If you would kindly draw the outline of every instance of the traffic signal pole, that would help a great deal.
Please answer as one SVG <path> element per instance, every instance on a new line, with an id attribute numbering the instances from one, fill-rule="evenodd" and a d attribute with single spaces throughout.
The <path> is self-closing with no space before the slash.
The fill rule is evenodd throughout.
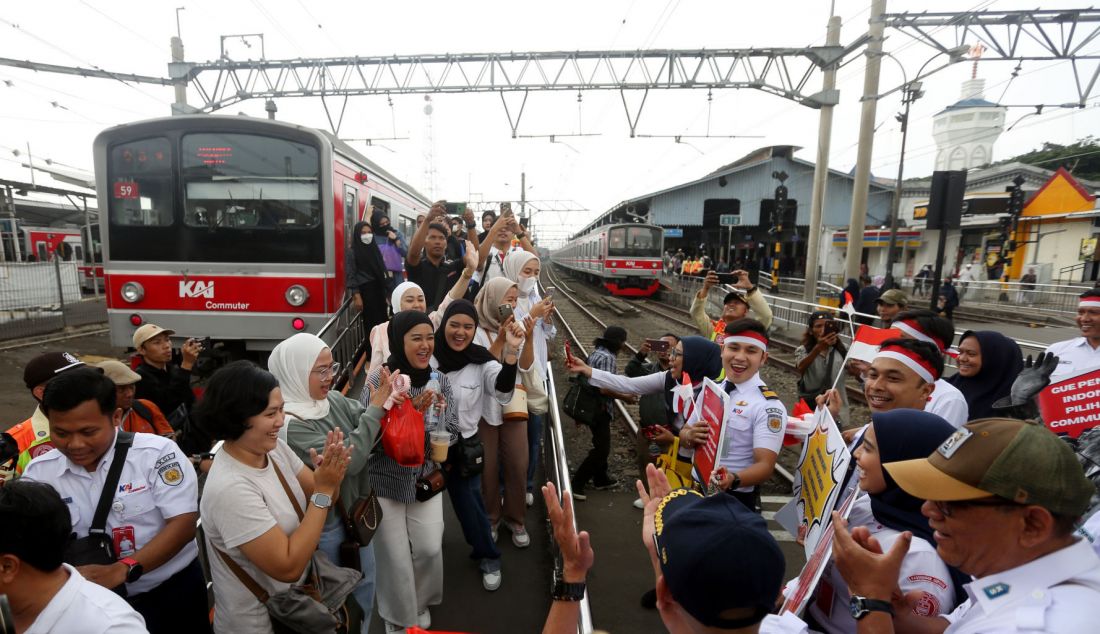
<path id="1" fill-rule="evenodd" d="M 1002 289 L 998 301 L 1009 302 L 1008 285 L 1010 280 L 1012 264 L 1015 256 L 1017 242 L 1016 235 L 1018 229 L 1019 219 L 1023 209 L 1023 193 L 1022 186 L 1025 181 L 1022 176 L 1018 175 L 1012 180 L 1014 186 L 1010 189 L 1009 207 L 1010 219 L 1007 235 L 1002 243 L 1002 251 L 1005 255 L 1004 270 L 1002 278 Z"/>

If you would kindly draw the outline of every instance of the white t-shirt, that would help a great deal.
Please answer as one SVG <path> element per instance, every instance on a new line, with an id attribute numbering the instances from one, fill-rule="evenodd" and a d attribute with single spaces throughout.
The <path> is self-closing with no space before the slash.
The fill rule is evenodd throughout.
<path id="1" fill-rule="evenodd" d="M 968 405 L 962 392 L 953 385 L 941 378 L 935 382 L 935 387 L 923 411 L 938 415 L 956 428 L 963 426 L 969 419 Z"/>
<path id="2" fill-rule="evenodd" d="M 64 634 L 69 633 L 92 634 L 148 634 L 143 617 L 116 593 L 85 579 L 70 565 L 62 564 L 69 576 L 68 580 L 40 613 L 24 634 Z"/>
<path id="3" fill-rule="evenodd" d="M 299 518 L 273 469 L 277 465 L 302 509 L 306 509 L 306 498 L 296 476 L 305 465 L 284 441 L 279 440 L 275 449 L 268 454 L 268 465 L 262 469 L 253 468 L 238 461 L 225 451 L 219 452 L 209 472 L 200 505 L 200 511 L 208 548 L 215 601 L 214 631 L 238 634 L 270 634 L 272 627 L 267 610 L 230 570 L 213 549 L 219 549 L 241 566 L 259 585 L 272 594 L 285 590 L 290 584 L 273 579 L 264 573 L 241 553 L 240 546 L 254 540 L 276 526 L 289 536 L 300 524 Z"/>
<path id="4" fill-rule="evenodd" d="M 143 547 L 163 530 L 167 520 L 180 515 L 198 512 L 197 476 L 189 459 L 173 441 L 155 434 L 137 433 L 127 454 L 106 522 L 106 529 L 113 539 L 116 551 L 120 557 L 127 557 Z M 50 451 L 31 461 L 24 473 L 25 478 L 47 483 L 54 487 L 65 502 L 71 516 L 73 531 L 80 537 L 87 536 L 115 453 L 113 440 L 112 447 L 103 455 L 94 473 L 74 464 L 61 451 Z M 198 555 L 197 543 L 192 539 L 164 564 L 146 573 L 138 581 L 125 585 L 131 597 L 151 590 L 190 564 Z"/>
<path id="5" fill-rule="evenodd" d="M 498 361 L 491 361 L 483 364 L 468 363 L 463 369 L 444 374 L 451 385 L 453 402 L 451 404 L 457 415 L 459 429 L 463 438 L 469 438 L 476 434 L 484 408 L 492 406 L 500 412 L 501 406 L 510 402 L 514 392 L 502 393 L 496 391 L 495 384 L 502 367 Z M 433 356 L 432 361 L 433 368 L 438 368 L 438 363 Z"/>
<path id="6" fill-rule="evenodd" d="M 924 594 L 917 606 L 922 616 L 935 616 L 952 610 L 955 603 L 955 592 L 947 567 L 937 553 L 934 546 L 924 539 L 914 536 L 909 549 L 902 563 L 899 585 L 904 592 L 920 591 Z M 814 599 L 808 606 L 808 610 L 822 627 L 830 634 L 848 634 L 856 632 L 857 626 L 849 611 L 850 594 L 846 584 L 834 565 L 830 563 L 823 574 Z M 872 515 L 870 497 L 861 494 L 854 504 L 848 520 L 851 527 L 865 526 L 879 542 L 885 552 L 889 550 L 901 532 L 878 523 Z"/>

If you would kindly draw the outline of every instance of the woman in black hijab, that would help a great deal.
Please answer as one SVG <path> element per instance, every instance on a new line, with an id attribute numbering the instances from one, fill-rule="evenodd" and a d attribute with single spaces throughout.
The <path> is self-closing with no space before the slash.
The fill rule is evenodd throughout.
<path id="1" fill-rule="evenodd" d="M 391 631 L 407 628 L 431 621 L 429 608 L 440 603 L 443 597 L 443 565 L 442 548 L 443 524 L 442 496 L 433 495 L 422 501 L 417 500 L 417 482 L 431 480 L 440 468 L 431 460 L 428 430 L 423 431 L 424 463 L 418 467 L 404 467 L 383 451 L 372 452 L 367 462 L 368 480 L 378 499 L 383 514 L 374 539 L 376 562 L 376 577 L 385 582 L 378 584 L 376 597 L 379 614 Z M 390 320 L 388 332 L 391 353 L 384 366 L 391 373 L 399 372 L 410 379 L 411 386 L 406 396 L 422 412 L 437 399 L 449 404 L 453 403 L 451 385 L 444 376 L 439 376 L 439 393 L 427 389 L 432 373 L 430 363 L 435 344 L 434 330 L 427 314 L 417 311 L 400 311 Z M 372 392 L 389 376 L 381 367 L 369 373 L 360 400 L 367 405 Z M 458 425 L 456 408 L 448 406 L 444 414 L 444 426 L 454 435 Z M 382 430 L 401 421 L 388 418 L 387 413 Z"/>
<path id="2" fill-rule="evenodd" d="M 959 342 L 958 373 L 946 380 L 961 391 L 968 405 L 969 421 L 997 415 L 992 408 L 994 402 L 1008 395 L 1013 382 L 1023 368 L 1022 353 L 1017 343 L 999 332 L 991 331 L 966 331 Z"/>
<path id="3" fill-rule="evenodd" d="M 408 243 L 403 233 L 392 225 L 388 214 L 382 211 L 372 212 L 370 223 L 375 236 L 375 241 L 381 253 L 386 270 L 390 272 L 391 276 L 388 280 L 389 284 L 386 290 L 387 294 L 392 293 L 403 271 L 404 260 L 407 255 L 407 247 Z"/>
<path id="4" fill-rule="evenodd" d="M 854 278 L 848 278 L 845 288 L 839 293 L 839 299 L 841 308 L 848 304 L 854 304 L 859 298 L 861 290 L 858 281 Z"/>
<path id="5" fill-rule="evenodd" d="M 478 324 L 477 310 L 468 300 L 458 299 L 449 305 L 435 334 L 435 366 L 456 389 L 453 403 L 447 404 L 456 410 L 458 423 L 443 469 L 451 502 L 462 528 L 465 541 L 473 548 L 470 557 L 479 562 L 484 589 L 494 592 L 501 585 L 501 555 L 496 545 L 488 514 L 483 500 L 481 475 L 483 466 L 500 464 L 486 453 L 479 430 L 486 399 L 495 399 L 498 407 L 511 401 L 516 386 L 518 354 L 524 340 L 524 329 L 513 322 L 506 330 L 507 343 L 499 361 L 483 346 L 473 343 Z"/>
<path id="6" fill-rule="evenodd" d="M 366 333 L 376 325 L 385 322 L 387 318 L 386 310 L 387 290 L 392 275 L 386 270 L 381 253 L 375 241 L 375 235 L 370 223 L 360 222 L 355 225 L 351 239 L 351 246 L 345 266 L 345 284 L 348 291 L 352 293 L 355 308 L 360 311 Z"/>
<path id="7" fill-rule="evenodd" d="M 848 518 L 849 528 L 865 527 L 886 552 L 905 530 L 914 534 L 909 550 L 902 562 L 898 583 L 903 593 L 922 592 L 919 608 L 924 616 L 934 616 L 950 612 L 966 595 L 960 584 L 970 580 L 946 565 L 938 555 L 932 529 L 920 510 L 923 501 L 912 496 L 901 489 L 883 466 L 891 462 L 928 457 L 954 432 L 955 428 L 940 417 L 930 413 L 907 408 L 872 414 L 872 421 L 853 457 L 859 465 L 859 487 L 869 495 L 858 497 Z M 835 632 L 855 631 L 855 622 L 847 608 L 850 596 L 846 585 L 836 567 L 830 565 L 823 574 L 816 599 L 810 601 L 805 619 L 814 631 Z"/>

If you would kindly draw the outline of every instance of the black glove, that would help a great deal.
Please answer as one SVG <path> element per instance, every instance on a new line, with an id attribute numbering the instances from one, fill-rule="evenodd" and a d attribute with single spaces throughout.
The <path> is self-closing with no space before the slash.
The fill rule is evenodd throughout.
<path id="1" fill-rule="evenodd" d="M 1059 361 L 1058 357 L 1046 351 L 1035 358 L 1029 355 L 1025 361 L 1024 368 L 1019 374 L 1011 386 L 1009 396 L 1000 399 L 993 404 L 993 408 L 1001 411 L 1007 415 L 1018 418 L 1033 419 L 1038 417 L 1038 408 L 1033 399 L 1050 383 L 1050 377 L 1058 365 Z"/>

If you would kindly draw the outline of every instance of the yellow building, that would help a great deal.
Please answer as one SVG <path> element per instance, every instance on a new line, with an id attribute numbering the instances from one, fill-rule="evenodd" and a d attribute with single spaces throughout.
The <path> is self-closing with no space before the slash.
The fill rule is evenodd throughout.
<path id="1" fill-rule="evenodd" d="M 1026 201 L 1016 234 L 1017 250 L 1009 273 L 1011 280 L 1018 280 L 1028 266 L 1034 263 L 1052 263 L 1052 277 L 1076 281 L 1093 280 L 1097 257 L 1094 223 L 1100 214 L 1096 204 L 1096 195 L 1088 191 L 1064 168 L 1059 168 L 1044 185 Z"/>

